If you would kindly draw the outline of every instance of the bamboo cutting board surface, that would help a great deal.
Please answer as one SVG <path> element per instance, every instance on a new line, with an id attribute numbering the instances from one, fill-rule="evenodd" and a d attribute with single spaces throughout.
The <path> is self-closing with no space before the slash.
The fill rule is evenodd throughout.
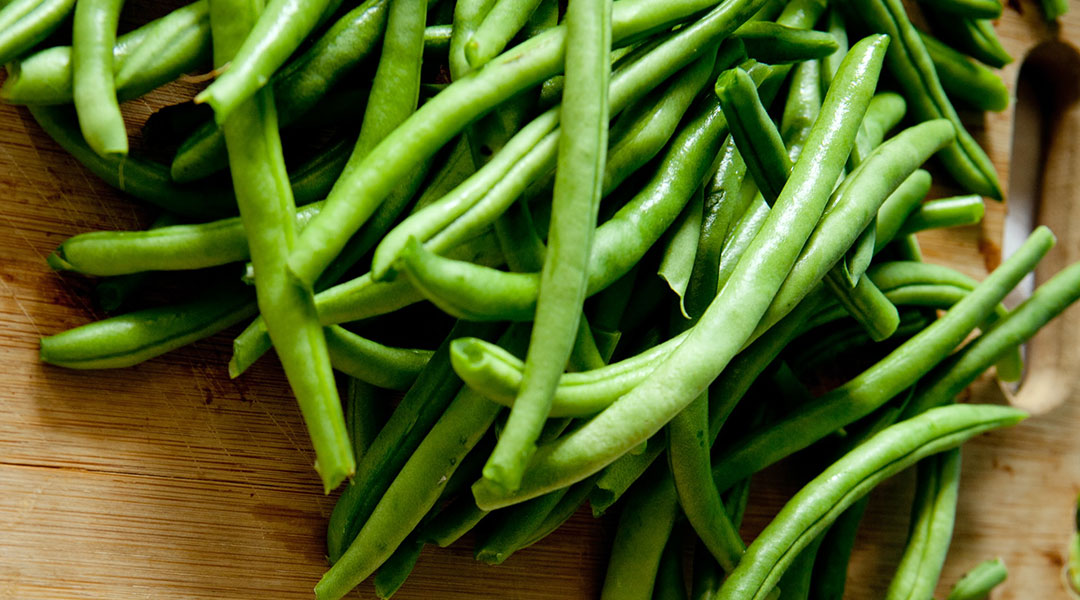
<path id="1" fill-rule="evenodd" d="M 38 363 L 37 339 L 104 316 L 90 302 L 93 283 L 84 278 L 52 273 L 43 260 L 62 239 L 86 230 L 144 228 L 151 214 L 98 181 L 44 135 L 25 110 L 0 105 L 0 475 L 0 599 L 132 598 L 307 598 L 325 567 L 323 531 L 336 496 L 323 496 L 302 422 L 276 362 L 265 359 L 236 381 L 226 374 L 232 331 L 130 369 L 79 373 Z M 1010 568 L 1009 581 L 992 596 L 996 599 L 1067 598 L 1061 580 L 1080 481 L 1080 402 L 1067 400 L 1077 388 L 1074 333 L 1080 320 L 1075 311 L 1032 345 L 1032 370 L 1017 400 L 1027 406 L 1065 402 L 1011 430 L 985 435 L 966 445 L 956 532 L 938 595 L 978 561 L 1001 555 Z M 473 561 L 468 539 L 448 549 L 427 549 L 397 598 L 596 599 L 615 519 L 594 520 L 584 510 L 552 536 L 494 568 Z M 873 496 L 852 565 L 848 598 L 881 598 L 904 544 L 913 478 L 909 472 L 885 483 Z M 1071 108 L 1058 106 L 1044 172 L 1042 217 L 1061 238 L 1046 272 L 1080 259 L 1080 222 L 1070 216 L 1080 204 L 1080 186 L 1069 177 L 1080 165 L 1080 110 L 1074 100 Z M 1075 46 L 1080 43 L 1080 0 L 1075 1 L 1060 27 L 1048 27 L 1033 3 L 1007 6 L 997 30 L 1016 61 L 1001 72 L 1014 88 L 1024 56 L 1042 40 L 1064 40 L 1041 54 L 1063 87 L 1078 84 Z M 926 257 L 981 277 L 999 261 L 1004 208 L 991 205 L 983 225 L 922 237 Z M 987 146 L 1008 190 L 1013 116 L 1010 112 L 973 117 L 973 130 Z M 796 488 L 778 471 L 753 488 L 744 534 L 754 535 Z M 123 109 L 133 126 L 171 97 L 128 102 Z M 984 381 L 971 392 L 980 400 L 1001 401 L 1001 392 Z M 350 597 L 374 598 L 370 582 Z"/>

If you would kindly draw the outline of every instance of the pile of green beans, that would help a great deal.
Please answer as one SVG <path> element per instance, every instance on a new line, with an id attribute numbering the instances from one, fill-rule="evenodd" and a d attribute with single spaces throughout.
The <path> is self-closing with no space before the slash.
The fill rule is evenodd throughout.
<path id="1" fill-rule="evenodd" d="M 426 544 L 449 545 L 476 528 L 476 559 L 495 564 L 550 534 L 588 502 L 595 516 L 621 505 L 601 598 L 613 600 L 839 598 L 868 493 L 885 478 L 913 466 L 918 470 L 910 532 L 886 597 L 929 598 L 938 587 L 958 507 L 961 443 L 983 432 L 1016 424 L 1027 415 L 1011 407 L 954 403 L 965 387 L 992 366 L 1003 381 L 1022 379 L 1021 345 L 1080 298 L 1080 263 L 1064 268 L 1011 311 L 1000 302 L 1055 244 L 1044 227 L 981 282 L 920 260 L 915 235 L 923 230 L 977 225 L 985 213 L 984 198 L 1002 199 L 996 172 L 951 103 L 1000 112 L 1009 106 L 1009 90 L 992 68 L 1011 60 L 992 32 L 1003 7 L 995 0 L 952 0 L 924 4 L 934 35 L 916 30 L 899 0 L 431 0 L 369 0 L 345 7 L 340 0 L 199 0 L 118 36 L 122 0 L 0 0 L 0 60 L 8 68 L 0 100 L 25 106 L 44 131 L 86 168 L 126 194 L 164 210 L 146 231 L 94 231 L 67 238 L 44 261 L 55 270 L 100 278 L 111 308 L 143 293 L 156 273 L 212 269 L 215 283 L 170 303 L 120 314 L 41 339 L 41 360 L 72 369 L 126 368 L 246 321 L 227 369 L 233 378 L 274 348 L 300 406 L 326 492 L 344 484 L 326 530 L 330 569 L 314 587 L 317 599 L 340 599 L 370 576 L 383 599 L 401 589 Z M 174 158 L 163 165 L 129 142 L 122 104 L 180 78 L 209 73 L 212 80 L 163 134 L 142 140 Z M 798 451 L 821 466 L 754 540 L 739 531 L 757 472 Z M 956 583 L 949 599 L 977 598 L 1006 579 L 1001 561 L 986 561 Z M 946 195 L 932 189 L 926 162 L 940 161 Z M 72 45 L 39 46 L 69 22 Z M 392 410 L 380 389 L 405 393 Z M 1047 18 L 1059 18 L 1063 4 L 1046 0 Z M 340 119 L 342 102 L 363 119 Z"/>

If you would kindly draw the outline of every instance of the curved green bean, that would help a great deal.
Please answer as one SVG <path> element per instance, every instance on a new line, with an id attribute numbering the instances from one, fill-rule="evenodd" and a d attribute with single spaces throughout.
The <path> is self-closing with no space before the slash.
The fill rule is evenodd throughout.
<path id="1" fill-rule="evenodd" d="M 814 31 L 808 28 L 798 28 L 767 21 L 750 21 L 735 31 L 733 35 L 744 43 L 748 56 L 769 64 L 785 64 L 820 59 L 830 55 L 839 49 L 837 41 L 830 33 Z"/>
<path id="2" fill-rule="evenodd" d="M 379 387 L 398 390 L 408 389 L 432 355 L 432 351 L 392 348 L 363 338 L 339 326 L 330 326 L 325 329 L 327 347 L 332 366 L 350 376 Z"/>
<path id="3" fill-rule="evenodd" d="M 1026 417 L 1026 413 L 1015 408 L 990 405 L 956 405 L 936 409 L 889 427 L 840 459 L 798 492 L 750 546 L 736 570 L 731 574 L 718 594 L 718 600 L 763 600 L 776 584 L 794 557 L 814 539 L 848 507 L 883 480 L 926 457 L 955 447 L 970 438 L 988 430 L 1014 425 Z"/>
<path id="4" fill-rule="evenodd" d="M 992 560 L 984 561 L 965 574 L 952 588 L 946 600 L 981 600 L 987 597 L 993 588 L 1006 580 L 1007 576 L 1007 570 L 1004 563 L 999 557 Z"/>
<path id="5" fill-rule="evenodd" d="M 124 0 L 85 0 L 75 5 L 72 41 L 72 82 L 73 98 L 80 128 L 89 147 L 100 156 L 118 155 L 125 156 L 128 151 L 128 140 L 115 89 L 113 55 L 120 10 Z"/>
<path id="6" fill-rule="evenodd" d="M 1012 56 L 1008 54 L 995 33 L 992 21 L 988 19 L 959 16 L 945 12 L 937 8 L 925 7 L 924 13 L 934 29 L 943 35 L 959 49 L 983 63 L 995 68 L 1002 68 L 1013 61 Z"/>
<path id="7" fill-rule="evenodd" d="M 67 368 L 84 369 L 121 368 L 131 366 L 217 333 L 256 314 L 256 306 L 250 289 L 245 286 L 229 286 L 211 291 L 192 301 L 174 305 L 137 311 L 94 322 L 54 335 L 42 338 L 40 344 L 40 357 L 42 361 Z"/>
<path id="8" fill-rule="evenodd" d="M 917 483 L 906 548 L 885 595 L 886 600 L 910 600 L 932 597 L 942 570 L 951 540 L 956 513 L 960 472 L 960 450 L 955 448 L 919 462 L 917 470 Z"/>
<path id="9" fill-rule="evenodd" d="M 1009 107 L 1009 93 L 1002 79 L 991 70 L 924 32 L 919 33 L 933 62 L 944 90 L 950 97 L 981 110 L 1002 111 Z"/>

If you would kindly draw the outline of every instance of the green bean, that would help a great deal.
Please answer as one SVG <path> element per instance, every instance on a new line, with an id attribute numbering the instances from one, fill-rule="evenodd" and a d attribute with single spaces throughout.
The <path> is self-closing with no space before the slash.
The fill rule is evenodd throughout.
<path id="1" fill-rule="evenodd" d="M 918 207 L 930 189 L 931 177 L 927 171 L 918 169 L 903 182 L 886 200 L 879 209 L 875 221 L 875 254 L 879 252 L 891 241 L 895 238 L 898 231 L 909 214 Z"/>
<path id="2" fill-rule="evenodd" d="M 566 125 L 561 130 L 548 246 L 540 278 L 534 326 L 518 395 L 498 442 L 483 471 L 483 481 L 500 490 L 516 490 L 542 427 L 550 411 L 552 397 L 573 346 L 588 282 L 588 264 L 599 205 L 607 147 L 609 58 L 611 42 L 611 4 L 573 0 L 569 6 L 567 16 L 566 78 L 560 120 Z"/>
<path id="3" fill-rule="evenodd" d="M 850 282 L 850 278 L 845 277 L 844 269 L 835 267 L 823 277 L 824 284 L 836 297 L 845 310 L 859 322 L 875 341 L 882 341 L 894 334 L 899 323 L 899 317 L 896 306 L 868 279 L 860 277 L 853 286 Z"/>
<path id="4" fill-rule="evenodd" d="M 112 49 L 115 43 L 120 11 L 124 0 L 85 0 L 75 6 L 72 42 L 72 81 L 73 97 L 80 128 L 89 147 L 100 156 L 118 155 L 123 156 L 128 153 L 128 140 L 115 89 L 113 58 Z"/>
<path id="5" fill-rule="evenodd" d="M 487 522 L 491 527 L 478 535 L 474 555 L 477 560 L 493 565 L 502 563 L 515 551 L 524 547 L 524 543 L 534 530 L 540 527 L 547 516 L 560 502 L 570 488 L 562 488 L 516 506 L 495 512 L 496 517 Z"/>
<path id="6" fill-rule="evenodd" d="M 916 414 L 930 407 L 941 405 L 950 401 L 992 364 L 1034 335 L 1036 331 L 1059 314 L 1080 296 L 1080 267 L 1073 265 L 1064 269 L 1052 278 L 1038 287 L 1029 298 L 930 374 L 920 385 L 917 396 L 908 409 L 908 414 Z"/>
<path id="7" fill-rule="evenodd" d="M 813 568 L 824 536 L 818 536 L 813 540 L 795 556 L 790 565 L 780 579 L 777 586 L 780 591 L 780 600 L 805 600 L 809 597 Z"/>
<path id="8" fill-rule="evenodd" d="M 16 2 L 0 9 L 0 64 L 5 64 L 23 54 L 45 39 L 62 24 L 65 18 L 71 13 L 75 3 L 75 0 L 32 0 Z"/>
<path id="9" fill-rule="evenodd" d="M 683 544 L 685 535 L 682 529 L 676 528 L 669 537 L 661 555 L 656 578 L 652 595 L 653 600 L 688 600 L 683 574 Z"/>
<path id="10" fill-rule="evenodd" d="M 1002 68 L 1014 60 L 1003 47 L 994 30 L 992 20 L 959 16 L 926 6 L 923 12 L 936 31 L 940 30 L 955 47 L 983 63 L 995 68 Z"/>
<path id="11" fill-rule="evenodd" d="M 918 480 L 912 509 L 911 522 L 907 545 L 899 565 L 886 593 L 886 599 L 893 600 L 932 597 L 942 570 L 953 532 L 960 475 L 960 449 L 953 449 L 933 457 L 928 458 L 918 464 Z"/>
<path id="12" fill-rule="evenodd" d="M 855 137 L 856 129 L 872 94 L 888 40 L 875 35 L 863 40 L 851 50 L 806 144 L 821 150 L 801 156 L 784 191 L 769 215 L 765 225 L 727 283 L 683 343 L 656 370 L 652 376 L 576 431 L 537 451 L 518 493 L 494 496 L 485 488 L 474 486 L 474 495 L 482 509 L 514 503 L 577 481 L 600 469 L 647 439 L 702 392 L 721 371 L 748 338 L 791 267 L 824 207 Z"/>
<path id="13" fill-rule="evenodd" d="M 975 108 L 986 111 L 1002 111 L 1009 107 L 1009 92 L 1001 78 L 991 70 L 925 33 L 920 31 L 920 36 L 933 62 L 944 90 L 950 97 Z"/>
<path id="14" fill-rule="evenodd" d="M 938 199 L 924 203 L 909 215 L 902 225 L 897 235 L 906 235 L 929 229 L 965 226 L 977 224 L 981 221 L 985 209 L 981 196 L 975 195 L 967 195 Z"/>
<path id="15" fill-rule="evenodd" d="M 471 530 L 485 518 L 489 513 L 478 508 L 473 500 L 467 493 L 455 499 L 433 521 L 422 528 L 421 536 L 443 548 L 450 546 Z"/>
<path id="16" fill-rule="evenodd" d="M 291 270 L 301 281 L 313 281 L 350 237 L 418 158 L 434 152 L 467 124 L 506 98 L 558 73 L 563 62 L 566 30 L 561 26 L 536 36 L 494 59 L 473 76 L 455 82 L 427 103 L 389 136 L 356 169 L 347 169 L 332 192 L 324 216 L 313 221 L 291 261 Z M 651 4 L 644 0 L 624 1 L 612 12 L 613 40 L 618 42 L 666 23 L 672 23 L 712 4 L 706 0 L 685 0 L 675 3 Z M 693 44 L 688 50 L 683 41 L 703 34 L 710 38 L 721 37 L 751 16 L 761 0 L 741 0 L 723 4 L 694 24 L 680 31 L 678 51 L 687 56 L 673 65 L 676 70 L 693 60 Z"/>
<path id="17" fill-rule="evenodd" d="M 381 392 L 375 386 L 353 377 L 349 377 L 345 396 L 343 397 L 346 423 L 353 449 L 354 457 L 358 463 L 371 445 L 385 422 L 386 413 L 390 404 L 385 392 Z"/>
<path id="18" fill-rule="evenodd" d="M 648 474 L 633 487 L 622 509 L 600 597 L 604 600 L 630 600 L 651 598 L 662 553 L 678 513 L 677 495 L 674 491 L 674 483 L 666 464 L 659 462 L 653 465 Z"/>
<path id="19" fill-rule="evenodd" d="M 460 382 L 453 374 L 447 355 L 450 340 L 463 335 L 492 336 L 494 325 L 472 325 L 459 323 L 430 359 L 358 465 L 356 474 L 339 499 L 330 517 L 327 533 L 327 544 L 331 564 L 338 562 L 378 505 L 397 474 L 459 392 Z M 477 410 L 483 412 L 481 402 L 473 401 L 471 394 L 465 403 L 477 405 Z M 333 575 L 334 580 L 342 574 L 340 569 Z"/>
<path id="20" fill-rule="evenodd" d="M 824 437 L 834 430 L 869 414 L 930 370 L 956 347 L 976 325 L 985 320 L 1011 288 L 1031 269 L 1053 244 L 1053 235 L 1045 228 L 1037 228 L 1018 251 L 985 279 L 980 285 L 939 319 L 852 380 L 822 396 L 813 404 L 800 407 L 764 431 L 754 433 L 734 442 L 724 454 L 713 461 L 713 474 L 718 489 L 725 489 L 736 481 Z"/>
<path id="21" fill-rule="evenodd" d="M 540 0 L 498 0 L 491 7 L 479 25 L 466 42 L 464 49 L 466 59 L 471 69 L 478 69 L 503 51 L 517 32 L 521 30 L 540 3 Z"/>
<path id="22" fill-rule="evenodd" d="M 94 291 L 94 296 L 99 307 L 107 313 L 114 312 L 127 303 L 129 297 L 145 284 L 149 273 L 141 272 L 110 277 L 98 283 Z M 164 211 L 154 220 L 148 229 L 157 229 L 176 224 L 178 220 L 176 216 Z M 51 256 L 46 260 L 52 266 Z"/>
<path id="23" fill-rule="evenodd" d="M 849 43 L 843 15 L 838 6 L 833 5 L 828 12 L 827 29 L 837 42 L 839 48 L 834 53 L 822 59 L 821 80 L 823 90 L 827 90 L 839 67 L 841 61 L 848 51 Z"/>
<path id="24" fill-rule="evenodd" d="M 861 230 L 868 225 L 883 201 L 899 187 L 916 169 L 926 159 L 953 139 L 956 131 L 949 122 L 940 119 L 920 124 L 906 130 L 872 153 L 839 187 L 833 196 L 832 206 L 813 233 L 758 327 L 758 331 L 763 331 L 798 302 L 816 281 L 821 280 L 855 240 Z"/>
<path id="25" fill-rule="evenodd" d="M 523 549 L 536 543 L 555 531 L 559 527 L 573 516 L 595 488 L 596 476 L 571 485 L 562 496 L 558 503 L 548 512 L 544 519 L 514 550 Z"/>
<path id="26" fill-rule="evenodd" d="M 789 94 L 785 104 L 780 127 L 780 132 L 784 144 L 788 149 L 788 157 L 794 161 L 800 153 L 815 119 L 820 111 L 821 101 L 820 79 L 821 75 L 821 62 L 816 60 L 808 60 L 797 65 L 792 76 Z M 868 116 L 873 108 L 873 99 L 868 110 Z M 864 117 L 864 126 L 868 118 Z"/>
<path id="27" fill-rule="evenodd" d="M 331 326 L 326 329 L 326 338 L 330 359 L 335 368 L 353 377 L 383 388 L 402 390 L 410 386 L 431 356 L 431 351 L 391 348 L 368 340 L 338 326 Z"/>
<path id="28" fill-rule="evenodd" d="M 840 459 L 798 492 L 750 546 L 739 566 L 728 578 L 717 599 L 762 599 L 770 592 L 797 553 L 821 533 L 837 516 L 881 481 L 923 458 L 955 447 L 975 435 L 993 429 L 1014 424 L 1025 418 L 1026 413 L 1013 408 L 990 405 L 956 405 L 932 410 L 918 417 L 889 427 Z"/>
<path id="29" fill-rule="evenodd" d="M 216 186 L 204 185 L 179 185 L 172 182 L 164 166 L 144 159 L 114 155 L 103 157 L 92 150 L 79 132 L 73 113 L 67 108 L 44 106 L 30 106 L 30 113 L 46 133 L 58 144 L 89 170 L 110 185 L 165 210 L 181 215 L 204 218 L 216 218 L 237 213 L 232 192 Z"/>
<path id="30" fill-rule="evenodd" d="M 854 170 L 861 163 L 884 141 L 886 134 L 898 124 L 906 112 L 906 103 L 903 97 L 893 92 L 882 92 L 873 98 L 856 139 L 856 143 L 848 160 L 850 169 Z"/>
<path id="31" fill-rule="evenodd" d="M 769 64 L 797 63 L 802 61 L 819 59 L 832 54 L 839 48 L 836 40 L 828 33 L 814 31 L 807 28 L 797 28 L 766 21 L 750 21 L 739 28 L 733 35 L 745 44 L 748 56 Z"/>
<path id="32" fill-rule="evenodd" d="M 196 103 L 208 103 L 213 107 L 217 123 L 223 124 L 232 112 L 250 98 L 270 80 L 272 74 L 282 65 L 316 25 L 328 7 L 341 4 L 332 0 L 315 0 L 306 2 L 299 0 L 270 0 L 230 62 L 229 69 L 223 73 L 208 87 L 195 97 Z"/>
<path id="33" fill-rule="evenodd" d="M 113 66 L 117 96 L 120 101 L 137 97 L 192 70 L 209 64 L 210 35 L 207 0 L 198 0 L 117 38 L 113 51 Z M 71 46 L 56 46 L 8 63 L 8 78 L 0 88 L 0 99 L 12 104 L 39 105 L 67 104 L 72 102 Z"/>
<path id="34" fill-rule="evenodd" d="M 1047 21 L 1054 21 L 1058 19 L 1068 12 L 1069 4 L 1067 0 L 1042 0 L 1041 4 L 1044 15 Z"/>
<path id="35" fill-rule="evenodd" d="M 657 434 L 647 442 L 645 449 L 640 453 L 627 453 L 599 472 L 596 487 L 590 494 L 589 501 L 594 517 L 600 517 L 617 502 L 627 491 L 650 467 L 667 447 L 666 436 Z"/>
<path id="36" fill-rule="evenodd" d="M 936 0 L 932 2 L 928 0 L 921 0 L 920 4 L 935 8 L 941 12 L 957 16 L 981 19 L 998 19 L 1002 13 L 1002 3 L 998 0 Z"/>
<path id="37" fill-rule="evenodd" d="M 282 68 L 272 81 L 280 124 L 287 126 L 312 109 L 345 74 L 374 49 L 381 38 L 386 25 L 389 0 L 368 0 L 341 18 L 302 55 Z M 191 181 L 208 176 L 223 168 L 224 142 L 220 127 L 211 120 L 185 140 L 177 151 L 170 168 L 171 176 L 177 181 Z"/>
<path id="38" fill-rule="evenodd" d="M 838 516 L 823 535 L 818 553 L 822 559 L 815 562 L 811 578 L 811 587 L 808 597 L 812 600 L 842 600 L 844 593 L 849 562 L 858 528 L 868 504 L 868 498 L 864 497 L 856 501 Z"/>
<path id="39" fill-rule="evenodd" d="M 461 79 L 471 71 L 472 67 L 466 55 L 466 46 L 487 15 L 498 0 L 464 0 L 455 3 L 453 19 L 453 26 L 449 49 L 449 68 L 452 81 L 457 81 Z"/>
<path id="40" fill-rule="evenodd" d="M 946 600 L 981 600 L 989 595 L 993 588 L 1006 580 L 1008 571 L 1000 557 L 992 560 L 984 561 L 965 574 L 952 588 Z"/>
<path id="41" fill-rule="evenodd" d="M 452 25 L 426 25 L 424 33 L 424 47 L 425 53 L 434 52 L 444 53 L 448 51 L 452 34 Z"/>
<path id="42" fill-rule="evenodd" d="M 374 577 L 374 586 L 377 596 L 381 599 L 388 599 L 399 590 L 414 567 L 425 544 L 414 540 L 410 535 L 390 556 L 379 568 Z"/>
<path id="43" fill-rule="evenodd" d="M 494 421 L 500 408 L 467 389 L 463 389 L 445 409 L 426 436 L 415 447 L 415 451 L 405 450 L 404 455 L 412 454 L 400 467 L 400 471 L 384 491 L 364 490 L 381 498 L 370 510 L 370 516 L 357 515 L 363 523 L 345 551 L 315 587 L 316 598 L 341 598 L 379 567 L 407 537 L 438 499 L 441 490 L 462 460 L 479 441 Z M 524 336 L 512 329 L 501 341 L 519 351 Z"/>
<path id="44" fill-rule="evenodd" d="M 666 244 L 663 250 L 661 261 L 656 274 L 666 282 L 669 289 L 676 294 L 678 301 L 678 309 L 684 319 L 690 319 L 685 304 L 701 232 L 701 222 L 703 217 L 704 187 L 697 189 L 690 201 L 684 208 L 682 213 L 673 225 Z"/>
<path id="45" fill-rule="evenodd" d="M 877 32 L 888 34 L 893 41 L 887 58 L 889 67 L 899 84 L 915 117 L 920 120 L 947 118 L 957 127 L 957 142 L 944 149 L 939 156 L 951 176 L 969 191 L 997 199 L 1002 197 L 995 169 L 983 150 L 964 128 L 943 90 L 931 60 L 916 30 L 909 20 L 899 0 L 844 0 L 843 6 Z"/>
<path id="46" fill-rule="evenodd" d="M 747 167 L 747 171 L 753 178 L 764 198 L 770 205 L 776 201 L 793 166 L 780 135 L 759 98 L 754 82 L 746 72 L 738 67 L 724 72 L 717 81 L 715 90 L 728 123 L 731 135 Z"/>
<path id="47" fill-rule="evenodd" d="M 42 361 L 67 368 L 82 369 L 120 368 L 134 365 L 214 334 L 253 316 L 257 310 L 250 290 L 245 286 L 234 285 L 204 293 L 195 299 L 184 303 L 132 312 L 91 323 L 41 339 L 40 357 Z"/>

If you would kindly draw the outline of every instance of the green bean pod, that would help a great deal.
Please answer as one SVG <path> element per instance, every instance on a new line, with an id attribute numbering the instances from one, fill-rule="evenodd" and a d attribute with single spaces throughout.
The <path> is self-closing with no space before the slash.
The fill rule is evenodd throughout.
<path id="1" fill-rule="evenodd" d="M 62 24 L 64 20 L 72 11 L 75 4 L 74 0 L 34 0 L 16 2 L 4 7 L 0 7 L 0 64 L 5 64 L 23 54 L 45 39 Z"/>
<path id="2" fill-rule="evenodd" d="M 1008 91 L 1002 79 L 991 70 L 926 33 L 919 33 L 933 62 L 944 90 L 952 98 L 980 110 L 1000 112 L 1008 108 L 1010 100 Z"/>
<path id="3" fill-rule="evenodd" d="M 998 19 L 1002 13 L 1002 3 L 998 0 L 921 0 L 920 3 L 939 10 L 940 12 L 960 16 L 979 19 Z"/>
<path id="4" fill-rule="evenodd" d="M 827 90 L 830 85 L 842 59 L 849 49 L 849 43 L 844 18 L 839 6 L 833 5 L 828 12 L 827 29 L 837 42 L 838 48 L 836 52 L 822 59 L 821 79 L 822 89 Z"/>
<path id="5" fill-rule="evenodd" d="M 952 588 L 946 600 L 981 600 L 989 595 L 993 588 L 1005 581 L 1007 577 L 1007 569 L 1000 557 L 992 560 L 984 561 L 965 574 Z"/>
<path id="6" fill-rule="evenodd" d="M 739 566 L 729 577 L 717 596 L 717 600 L 763 600 L 773 588 L 796 555 L 814 539 L 848 507 L 885 479 L 926 457 L 955 447 L 972 437 L 989 430 L 1013 425 L 1025 418 L 1027 414 L 1014 408 L 990 405 L 956 405 L 932 410 L 918 417 L 889 427 L 846 455 L 801 489 L 787 504 L 751 545 Z"/>
<path id="7" fill-rule="evenodd" d="M 525 25 L 530 17 L 540 4 L 542 0 L 499 0 L 492 6 L 476 29 L 468 39 L 464 47 L 464 53 L 470 69 L 478 69 L 503 51 L 511 40 Z"/>
<path id="8" fill-rule="evenodd" d="M 978 194 L 937 199 L 922 204 L 905 219 L 897 235 L 902 236 L 929 229 L 954 227 L 974 225 L 981 222 L 985 208 L 982 198 Z"/>
<path id="9" fill-rule="evenodd" d="M 734 442 L 726 452 L 714 460 L 713 474 L 718 489 L 725 489 L 733 483 L 822 438 L 838 428 L 869 414 L 929 371 L 957 347 L 974 327 L 983 322 L 1005 296 L 1054 244 L 1054 238 L 1047 228 L 1037 228 L 1019 250 L 941 318 L 896 349 L 872 367 L 843 385 L 822 396 L 813 404 L 799 407 L 786 417 L 761 432 L 754 433 Z"/>
<path id="10" fill-rule="evenodd" d="M 814 121 L 820 111 L 822 94 L 820 86 L 821 68 L 821 61 L 809 60 L 797 65 L 792 75 L 791 86 L 781 119 L 780 131 L 784 144 L 788 149 L 788 155 L 792 161 L 796 160 L 802 149 Z M 867 115 L 871 113 L 874 104 L 872 99 Z M 869 117 L 864 117 L 864 127 Z M 855 144 L 858 146 L 858 136 Z"/>
<path id="11" fill-rule="evenodd" d="M 747 73 L 739 68 L 726 70 L 717 81 L 715 90 L 728 123 L 731 135 L 747 167 L 747 171 L 753 178 L 766 201 L 772 206 L 788 178 L 792 165 L 780 134 L 759 97 L 755 83 Z"/>
<path id="12" fill-rule="evenodd" d="M 871 154 L 884 141 L 886 136 L 902 119 L 906 111 L 906 102 L 902 96 L 893 92 L 883 92 L 876 95 L 872 100 L 866 116 L 857 136 L 856 143 L 848 160 L 849 167 L 852 171 Z"/>
<path id="13" fill-rule="evenodd" d="M 327 346 L 331 362 L 335 368 L 355 378 L 380 387 L 398 390 L 408 389 L 432 355 L 432 351 L 393 348 L 368 340 L 338 326 L 329 326 L 325 331 Z"/>
<path id="14" fill-rule="evenodd" d="M 843 5 L 850 14 L 864 21 L 872 30 L 889 35 L 893 41 L 887 59 L 889 68 L 898 82 L 915 117 L 920 120 L 948 118 L 957 129 L 957 141 L 941 151 L 939 157 L 952 177 L 969 191 L 1001 200 L 1002 195 L 995 169 L 986 154 L 966 130 L 945 94 L 924 44 L 908 18 L 900 0 L 843 0 Z"/>
<path id="15" fill-rule="evenodd" d="M 1042 0 L 1041 4 L 1044 15 L 1047 21 L 1054 21 L 1058 19 L 1068 12 L 1069 8 L 1069 4 L 1068 0 Z"/>
<path id="16" fill-rule="evenodd" d="M 128 151 L 128 140 L 115 89 L 113 58 L 112 49 L 115 43 L 120 11 L 124 0 L 85 0 L 75 5 L 72 41 L 72 83 L 73 97 L 80 128 L 89 147 L 100 156 L 120 155 L 125 156 Z"/>
<path id="17" fill-rule="evenodd" d="M 194 300 L 180 304 L 137 311 L 98 321 L 41 339 L 39 356 L 43 362 L 74 369 L 121 368 L 131 366 L 212 335 L 253 316 L 256 312 L 256 306 L 250 288 L 233 286 L 209 292 Z"/>
<path id="18" fill-rule="evenodd" d="M 915 496 L 913 504 L 907 544 L 896 572 L 886 592 L 885 600 L 908 600 L 932 597 L 942 570 L 951 540 L 956 513 L 960 471 L 960 449 L 952 449 L 934 457 L 930 457 L 919 463 Z"/>
<path id="19" fill-rule="evenodd" d="M 956 47 L 981 62 L 995 68 L 1002 68 L 1014 60 L 1004 48 L 996 34 L 991 20 L 978 18 L 958 17 L 935 8 L 925 7 L 924 13 L 934 28 Z"/>
<path id="20" fill-rule="evenodd" d="M 251 97 L 269 81 L 271 76 L 288 58 L 318 23 L 328 6 L 340 4 L 334 0 L 270 0 L 231 60 L 229 68 L 195 98 L 196 103 L 208 103 L 213 107 L 216 121 L 221 125 L 229 114 Z"/>
<path id="21" fill-rule="evenodd" d="M 836 40 L 830 33 L 814 31 L 808 28 L 798 28 L 767 21 L 750 21 L 739 28 L 733 35 L 744 43 L 748 56 L 769 64 L 797 63 L 804 61 L 821 59 L 840 49 Z"/>

